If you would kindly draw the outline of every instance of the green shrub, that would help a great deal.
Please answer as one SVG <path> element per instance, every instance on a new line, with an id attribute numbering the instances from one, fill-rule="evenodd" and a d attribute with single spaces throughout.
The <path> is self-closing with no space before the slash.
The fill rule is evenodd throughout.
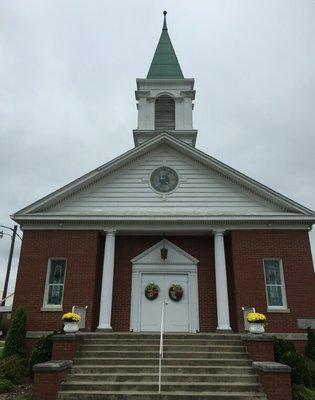
<path id="1" fill-rule="evenodd" d="M 293 342 L 291 341 L 280 339 L 276 338 L 274 342 L 274 349 L 275 361 L 282 363 L 283 363 L 282 360 L 283 355 L 288 352 L 295 353 L 296 353 L 296 350 Z"/>
<path id="2" fill-rule="evenodd" d="M 0 360 L 0 378 L 2 378 L 6 379 L 10 381 L 14 384 L 16 384 L 20 382 L 21 378 L 24 374 L 24 360 L 19 357 L 20 356 L 14 355 L 13 356 L 7 357 Z"/>
<path id="3" fill-rule="evenodd" d="M 304 385 L 308 387 L 312 387 L 312 380 L 311 373 L 309 367 L 306 362 L 305 358 L 296 353 L 292 352 L 287 352 L 283 354 L 281 361 L 282 363 L 291 366 L 291 380 L 292 384 L 299 385 Z"/>
<path id="4" fill-rule="evenodd" d="M 23 358 L 24 354 L 24 344 L 26 333 L 26 312 L 24 308 L 19 308 L 16 312 L 10 328 L 7 335 L 4 347 L 2 354 L 2 358 L 14 355 L 18 355 Z"/>
<path id="5" fill-rule="evenodd" d="M 5 393 L 9 391 L 13 388 L 13 385 L 9 380 L 5 379 L 0 379 L 0 393 Z"/>
<path id="6" fill-rule="evenodd" d="M 293 388 L 293 399 L 296 400 L 315 400 L 315 391 L 306 387 L 303 385 L 294 385 Z"/>
<path id="7" fill-rule="evenodd" d="M 310 327 L 307 330 L 307 334 L 308 340 L 306 344 L 305 351 L 305 356 L 309 358 L 314 361 L 315 361 L 315 334 Z"/>
<path id="8" fill-rule="evenodd" d="M 48 335 L 48 336 L 40 338 L 36 346 L 33 350 L 30 357 L 29 364 L 29 374 L 32 378 L 34 377 L 34 373 L 32 369 L 35 364 L 48 361 L 51 360 L 53 343 L 52 342 L 52 335 Z"/>
<path id="9" fill-rule="evenodd" d="M 312 384 L 315 389 L 315 361 L 312 360 L 308 358 L 305 358 L 305 360 L 309 368 L 311 374 L 312 380 Z"/>

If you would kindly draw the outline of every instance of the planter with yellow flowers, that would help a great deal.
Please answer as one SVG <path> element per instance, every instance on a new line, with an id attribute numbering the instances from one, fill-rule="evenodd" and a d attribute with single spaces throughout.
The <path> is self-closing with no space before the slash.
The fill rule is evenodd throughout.
<path id="1" fill-rule="evenodd" d="M 64 323 L 64 331 L 66 334 L 69 333 L 75 333 L 79 331 L 79 329 L 80 315 L 70 312 L 65 314 L 62 317 L 62 319 Z"/>
<path id="2" fill-rule="evenodd" d="M 249 332 L 252 333 L 258 334 L 266 332 L 265 331 L 265 326 L 267 321 L 265 315 L 260 313 L 252 312 L 247 315 L 247 320 L 250 324 L 249 325 Z"/>

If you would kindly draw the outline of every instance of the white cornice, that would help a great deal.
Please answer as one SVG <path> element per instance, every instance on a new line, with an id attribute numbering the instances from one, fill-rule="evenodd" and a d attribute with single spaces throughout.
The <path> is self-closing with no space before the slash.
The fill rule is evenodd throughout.
<path id="1" fill-rule="evenodd" d="M 301 222 L 276 221 L 274 222 L 266 221 L 177 221 L 121 221 L 68 221 L 27 221 L 22 224 L 23 230 L 97 230 L 101 232 L 114 230 L 119 234 L 144 234 L 149 235 L 170 233 L 178 235 L 200 235 L 209 234 L 209 232 L 219 230 L 229 231 L 234 230 L 310 230 L 310 226 L 307 222 L 299 221 Z"/>
<path id="2" fill-rule="evenodd" d="M 136 80 L 137 86 L 137 90 L 143 90 L 143 88 L 149 88 L 166 87 L 170 88 L 174 87 L 178 87 L 178 88 L 187 86 L 192 90 L 193 90 L 195 81 L 193 78 L 175 79 L 143 79 L 139 78 L 137 79 Z"/>

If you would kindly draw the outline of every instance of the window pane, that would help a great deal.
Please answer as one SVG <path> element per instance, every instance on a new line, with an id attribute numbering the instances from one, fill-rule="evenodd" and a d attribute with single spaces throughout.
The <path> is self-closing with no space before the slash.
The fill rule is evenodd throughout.
<path id="1" fill-rule="evenodd" d="M 282 287 L 280 286 L 267 286 L 268 300 L 268 305 L 271 306 L 283 306 L 282 295 Z"/>
<path id="2" fill-rule="evenodd" d="M 47 304 L 54 305 L 61 305 L 63 289 L 63 285 L 49 285 L 48 299 Z"/>
<path id="3" fill-rule="evenodd" d="M 51 260 L 51 264 L 49 280 L 49 284 L 63 284 L 64 282 L 65 268 L 65 260 Z"/>
<path id="4" fill-rule="evenodd" d="M 278 260 L 265 260 L 264 262 L 265 266 L 266 284 L 273 284 L 271 285 L 277 284 L 281 284 L 280 264 Z"/>

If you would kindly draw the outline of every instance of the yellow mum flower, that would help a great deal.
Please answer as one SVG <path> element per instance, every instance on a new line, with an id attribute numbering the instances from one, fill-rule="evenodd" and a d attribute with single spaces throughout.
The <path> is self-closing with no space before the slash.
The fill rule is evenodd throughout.
<path id="1" fill-rule="evenodd" d="M 65 322 L 79 322 L 81 318 L 80 315 L 79 315 L 75 313 L 69 312 L 67 313 L 62 316 L 62 320 Z"/>
<path id="2" fill-rule="evenodd" d="M 247 316 L 247 321 L 251 323 L 266 323 L 266 316 L 264 314 L 258 313 L 249 313 Z"/>

